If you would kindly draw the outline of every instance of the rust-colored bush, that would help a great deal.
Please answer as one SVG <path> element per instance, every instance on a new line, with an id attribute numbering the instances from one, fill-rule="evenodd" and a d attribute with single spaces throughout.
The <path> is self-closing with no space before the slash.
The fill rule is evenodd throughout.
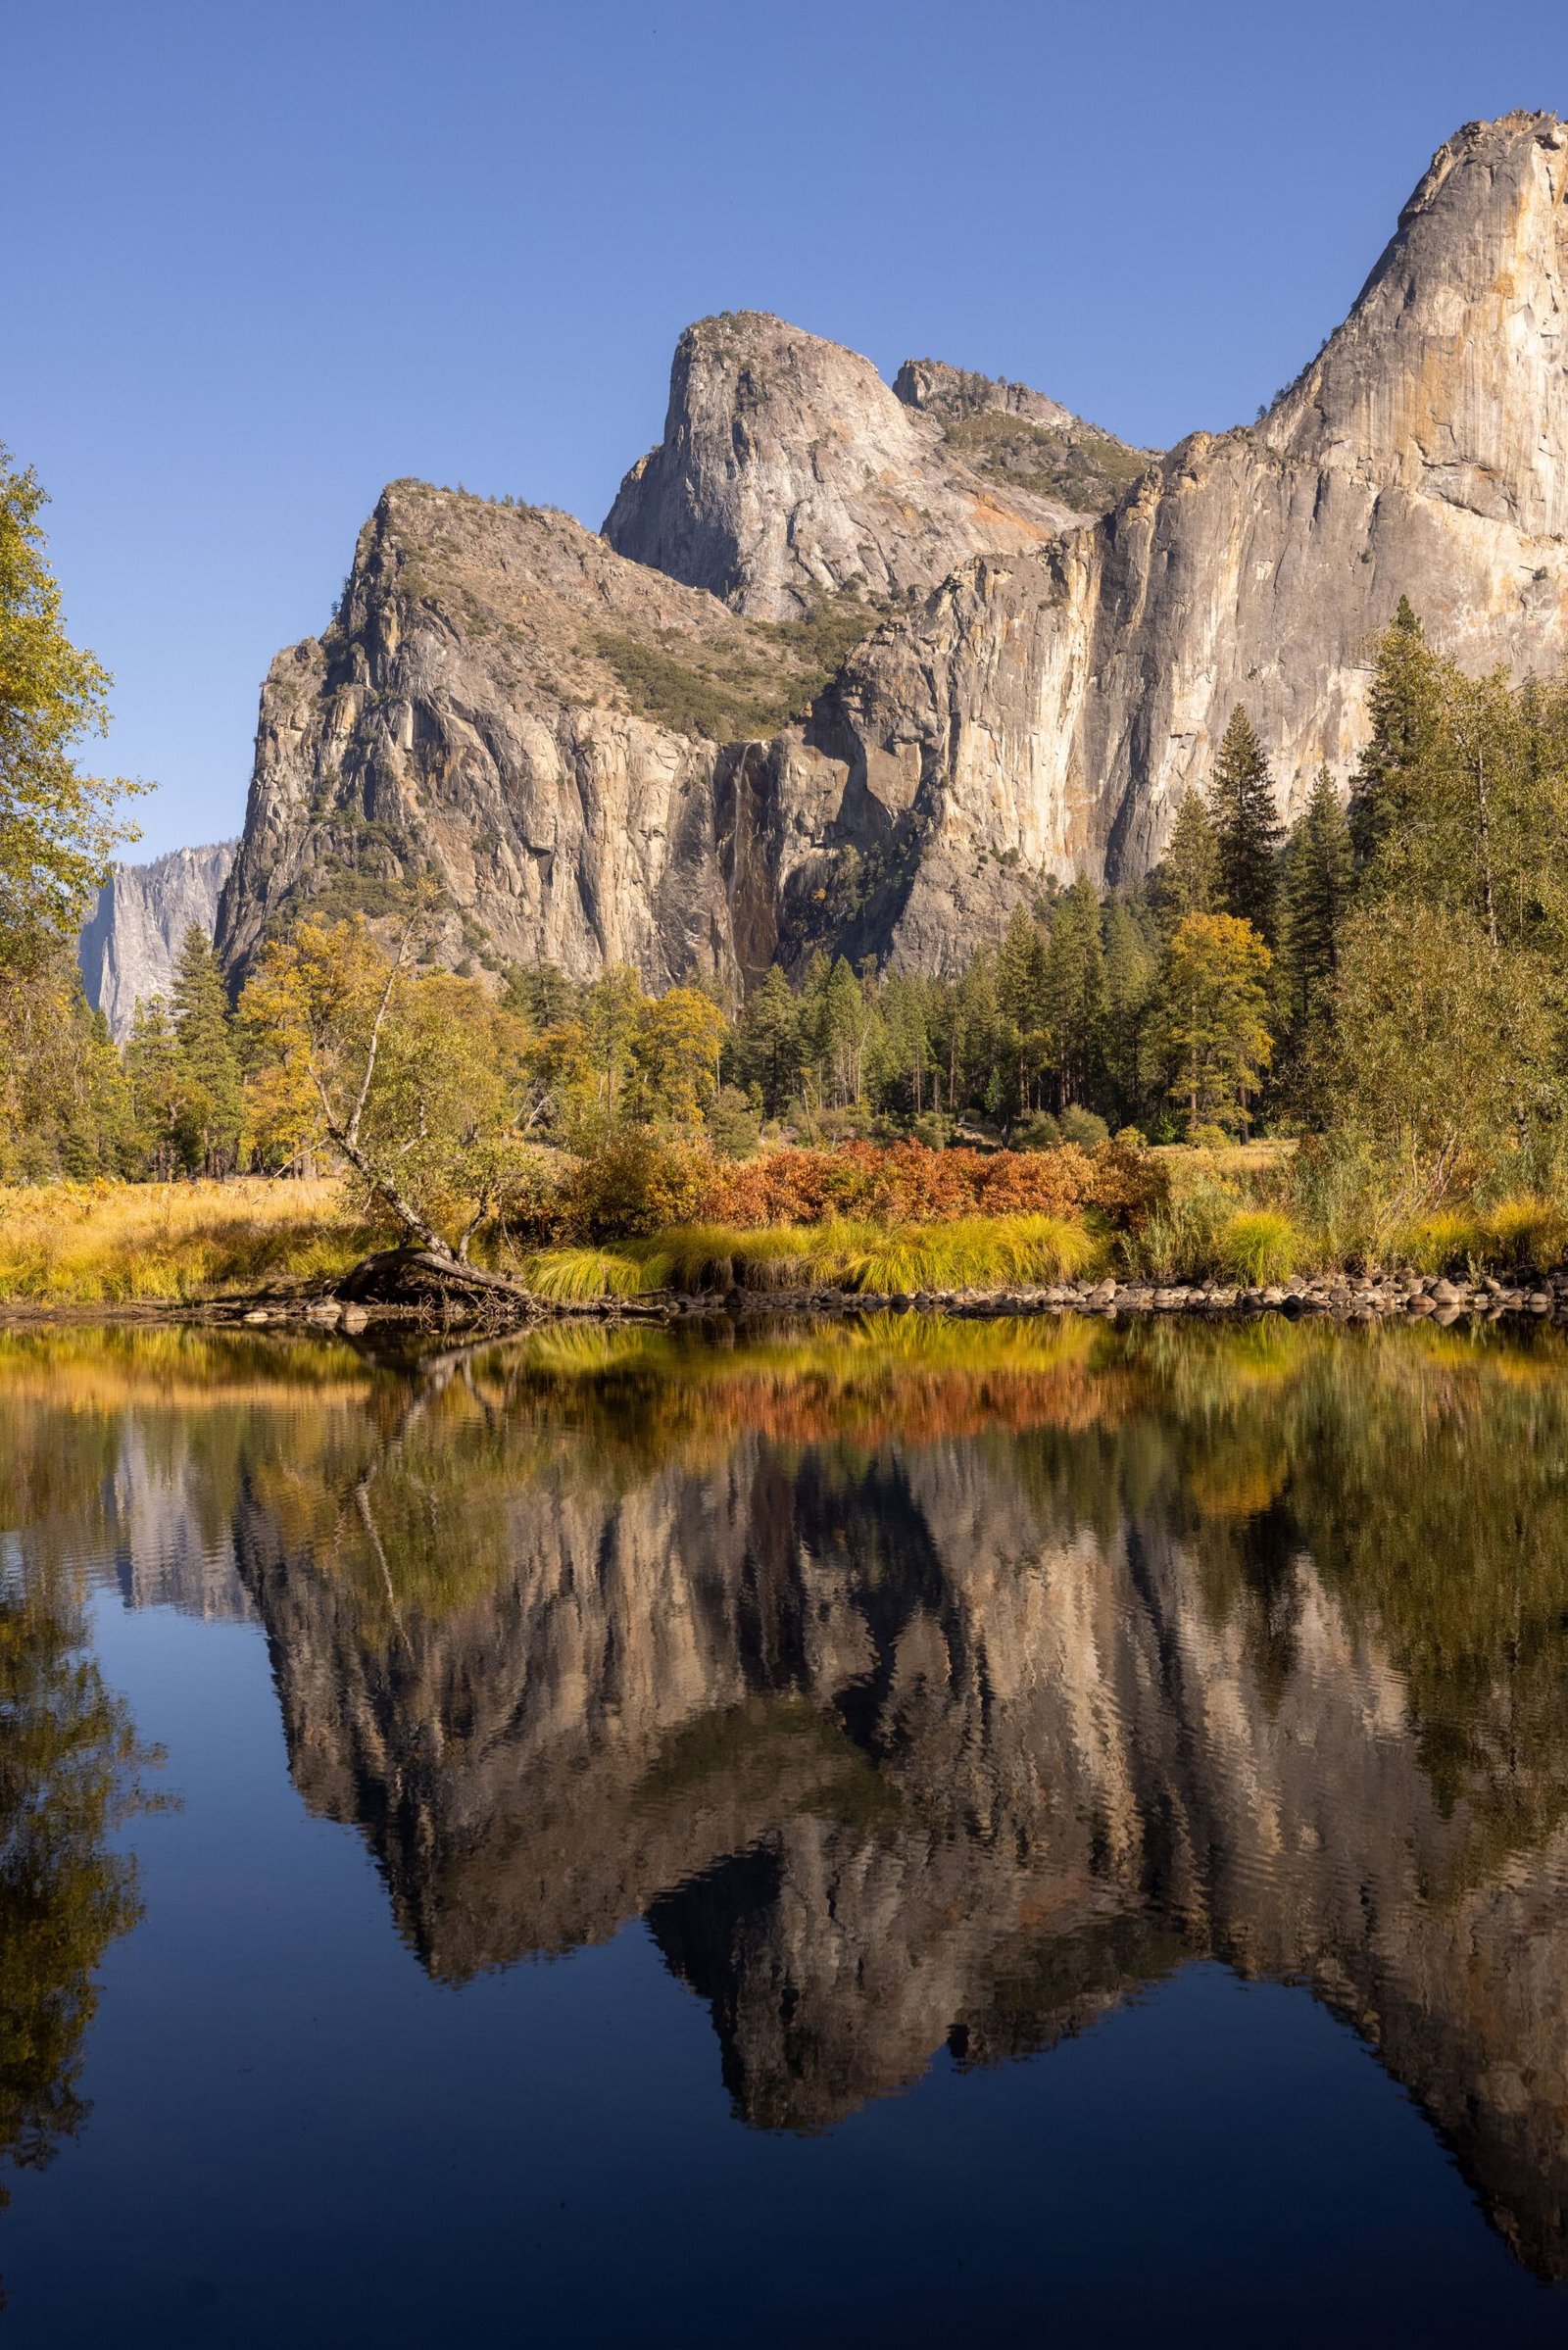
<path id="1" fill-rule="evenodd" d="M 939 1150 L 911 1141 L 883 1147 L 861 1142 L 831 1149 L 783 1149 L 711 1170 L 697 1211 L 705 1221 L 754 1228 L 766 1225 L 813 1223 L 835 1216 L 900 1225 L 991 1214 L 1068 1215 L 1096 1209 L 1116 1225 L 1136 1224 L 1162 1195 L 1164 1172 L 1144 1153 L 1113 1143 L 1089 1149 L 1069 1144 L 1046 1151 L 987 1152 L 967 1148 Z"/>

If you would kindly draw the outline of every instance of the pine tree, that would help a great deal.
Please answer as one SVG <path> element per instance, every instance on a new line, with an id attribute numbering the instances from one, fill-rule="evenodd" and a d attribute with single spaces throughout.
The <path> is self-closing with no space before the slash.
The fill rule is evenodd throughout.
<path id="1" fill-rule="evenodd" d="M 137 1004 L 132 1031 L 124 1053 L 138 1148 L 150 1172 L 162 1180 L 172 1179 L 178 1164 L 178 1129 L 184 1092 L 177 1041 L 165 999 L 158 995 Z"/>
<path id="2" fill-rule="evenodd" d="M 1320 767 L 1305 810 L 1293 829 L 1287 851 L 1285 878 L 1286 942 L 1283 958 L 1287 970 L 1291 1016 L 1303 1032 L 1323 1006 L 1337 967 L 1339 934 L 1352 884 L 1352 856 L 1348 824 L 1327 765 Z"/>
<path id="3" fill-rule="evenodd" d="M 1163 860 L 1156 875 L 1155 897 L 1172 927 L 1188 914 L 1210 912 L 1215 908 L 1219 893 L 1219 850 L 1211 813 L 1201 794 L 1190 788 L 1178 803 Z"/>
<path id="4" fill-rule="evenodd" d="M 1393 624 L 1380 637 L 1367 706 L 1371 731 L 1353 779 L 1348 817 L 1356 863 L 1364 866 L 1397 826 L 1419 769 L 1431 749 L 1441 721 L 1440 665 L 1425 639 L 1423 626 L 1406 598 L 1401 595 Z"/>
<path id="5" fill-rule="evenodd" d="M 1040 927 L 1021 904 L 1013 908 L 998 956 L 998 1009 L 1008 1032 L 1007 1042 L 1015 1057 L 1017 1074 L 1017 1108 L 1027 1110 L 1038 1106 L 1035 1098 L 1047 1048 L 1046 969 L 1048 945 Z"/>
<path id="6" fill-rule="evenodd" d="M 1099 898 L 1092 883 L 1082 876 L 1055 902 L 1044 974 L 1053 1064 L 1055 1069 L 1058 1109 L 1083 1102 L 1094 1089 L 1102 1064 L 1104 995 L 1104 972 Z"/>
<path id="7" fill-rule="evenodd" d="M 1146 1090 L 1146 1037 L 1153 1002 L 1157 966 L 1155 952 L 1130 907 L 1119 899 L 1108 906 L 1104 918 L 1104 967 L 1106 1060 L 1123 1118 L 1139 1113 Z"/>
<path id="8" fill-rule="evenodd" d="M 180 1100 L 174 1128 L 185 1166 L 210 1175 L 232 1172 L 237 1163 L 243 1120 L 242 1078 L 231 1014 L 218 959 L 210 941 L 197 925 L 190 926 L 183 941 L 173 987 L 173 1020 Z"/>
<path id="9" fill-rule="evenodd" d="M 728 1075 L 749 1095 L 755 1094 L 769 1116 L 782 1115 L 799 1088 L 803 1064 L 802 1010 L 783 971 L 775 963 L 750 998 L 735 1033 L 728 1061 Z"/>
<path id="10" fill-rule="evenodd" d="M 1278 856 L 1283 836 L 1268 763 L 1246 709 L 1239 704 L 1231 714 L 1214 768 L 1210 805 L 1218 851 L 1220 904 L 1235 919 L 1247 921 L 1271 948 L 1278 928 Z"/>

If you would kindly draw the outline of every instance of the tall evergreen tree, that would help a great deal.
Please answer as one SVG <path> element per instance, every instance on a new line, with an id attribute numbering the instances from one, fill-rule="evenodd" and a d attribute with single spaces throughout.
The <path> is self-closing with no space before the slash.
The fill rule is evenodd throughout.
<path id="1" fill-rule="evenodd" d="M 781 1116 L 797 1093 L 803 1068 L 802 1009 L 781 968 L 773 964 L 750 999 L 733 1037 L 726 1074 L 749 1095 L 755 1094 L 769 1116 Z"/>
<path id="2" fill-rule="evenodd" d="M 1406 597 L 1401 596 L 1393 622 L 1378 641 L 1373 678 L 1368 695 L 1369 738 L 1355 771 L 1348 815 L 1357 863 L 1365 865 L 1397 826 L 1418 770 L 1429 754 L 1442 717 L 1437 659 L 1426 641 L 1423 626 Z"/>
<path id="3" fill-rule="evenodd" d="M 1092 882 L 1082 876 L 1056 900 L 1045 960 L 1045 993 L 1059 1109 L 1085 1101 L 1094 1087 L 1102 1063 L 1104 997 L 1104 972 L 1099 898 Z"/>
<path id="4" fill-rule="evenodd" d="M 1323 1007 L 1337 968 L 1339 936 L 1352 882 L 1352 855 L 1348 824 L 1330 771 L 1326 765 L 1319 768 L 1306 808 L 1291 832 L 1285 863 L 1285 942 L 1283 955 L 1291 1018 L 1303 1032 Z"/>
<path id="5" fill-rule="evenodd" d="M 179 1157 L 178 1129 L 184 1091 L 177 1040 L 164 998 L 155 996 L 137 1004 L 132 1031 L 124 1052 L 137 1145 L 150 1174 L 167 1182 L 176 1173 Z"/>
<path id="6" fill-rule="evenodd" d="M 1120 899 L 1107 906 L 1103 919 L 1106 1070 L 1115 1089 L 1120 1119 L 1137 1116 L 1143 1107 L 1147 1085 L 1148 1030 L 1153 1004 L 1157 967 L 1157 953 L 1131 908 Z"/>
<path id="7" fill-rule="evenodd" d="M 1224 910 L 1247 923 L 1272 948 L 1278 925 L 1278 856 L 1283 837 L 1269 766 L 1248 712 L 1240 704 L 1231 714 L 1215 764 L 1209 799 L 1218 851 L 1220 902 Z"/>
<path id="8" fill-rule="evenodd" d="M 1203 795 L 1189 788 L 1178 803 L 1164 857 L 1156 874 L 1155 898 L 1171 928 L 1189 914 L 1214 911 L 1220 892 L 1219 850 L 1212 815 Z"/>
<path id="9" fill-rule="evenodd" d="M 1035 1098 L 1048 1046 L 1047 975 L 1047 940 L 1040 927 L 1021 904 L 1013 909 L 998 956 L 998 1002 L 1000 1014 L 1008 1031 L 1007 1044 L 1016 1061 L 1017 1108 L 1027 1110 L 1039 1105 Z"/>
<path id="10" fill-rule="evenodd" d="M 186 931 L 176 970 L 172 1002 L 180 1095 L 176 1130 L 182 1160 L 189 1169 L 211 1175 L 232 1172 L 237 1165 L 243 1118 L 242 1075 L 227 997 L 212 943 L 197 925 Z"/>

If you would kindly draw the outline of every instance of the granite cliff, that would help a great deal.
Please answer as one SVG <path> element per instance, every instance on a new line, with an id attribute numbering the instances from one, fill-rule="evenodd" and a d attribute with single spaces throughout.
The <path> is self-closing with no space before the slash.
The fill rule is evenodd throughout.
<path id="1" fill-rule="evenodd" d="M 744 313 L 704 320 L 685 331 L 676 350 L 663 441 L 627 473 L 603 530 L 616 552 L 710 592 L 750 614 L 782 619 L 808 612 L 824 592 L 899 598 L 929 587 L 979 551 L 1031 548 L 1108 505 L 1113 475 L 1137 475 L 1140 457 L 1026 387 L 993 383 L 928 363 L 906 363 L 891 391 L 867 360 L 767 315 Z M 1070 465 L 1068 449 L 1093 449 L 1102 461 Z"/>
<path id="2" fill-rule="evenodd" d="M 1245 700 L 1270 752 L 1287 811 L 1324 759 L 1344 778 L 1362 739 L 1371 640 L 1404 593 L 1466 666 L 1557 667 L 1568 622 L 1567 129 L 1551 116 L 1518 114 L 1463 129 L 1436 157 L 1347 321 L 1254 427 L 1193 436 L 1162 457 L 1126 449 L 1027 387 L 909 361 L 891 389 L 856 355 L 755 313 L 704 321 L 681 338 L 663 440 L 627 477 L 598 539 L 564 518 L 398 483 L 367 526 L 332 628 L 279 658 L 265 688 L 246 835 L 220 915 L 220 947 L 237 977 L 268 931 L 309 901 L 390 912 L 412 876 L 432 870 L 444 893 L 446 960 L 553 959 L 581 974 L 626 958 L 653 983 L 706 968 L 739 991 L 776 955 L 797 963 L 816 946 L 937 969 L 957 961 L 1049 875 L 1134 879 L 1157 857 L 1179 792 L 1204 777 L 1231 706 Z"/>
<path id="3" fill-rule="evenodd" d="M 220 893 L 236 852 L 234 841 L 199 848 L 183 848 L 145 863 L 116 865 L 79 934 L 78 960 L 88 1004 L 104 1013 L 113 1036 L 122 1044 L 130 1034 L 137 1004 L 157 995 L 170 996 L 181 946 L 189 927 L 196 926 L 210 939 L 214 934 Z"/>

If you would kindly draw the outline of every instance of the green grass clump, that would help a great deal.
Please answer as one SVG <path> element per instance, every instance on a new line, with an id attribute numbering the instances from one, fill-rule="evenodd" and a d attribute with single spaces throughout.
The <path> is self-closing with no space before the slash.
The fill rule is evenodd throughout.
<path id="1" fill-rule="evenodd" d="M 649 1239 L 603 1248 L 549 1248 L 526 1260 L 523 1279 L 538 1296 L 561 1303 L 632 1297 L 668 1289 L 684 1294 L 742 1292 L 779 1294 L 813 1288 L 849 1289 L 871 1295 L 1041 1284 L 1078 1276 L 1098 1262 L 1102 1246 L 1082 1224 L 1039 1213 L 964 1219 L 888 1230 L 864 1223 L 830 1221 L 818 1225 L 743 1230 L 720 1225 L 678 1227 Z"/>
<path id="2" fill-rule="evenodd" d="M 1393 1237 L 1392 1253 L 1418 1273 L 1428 1275 L 1462 1272 L 1486 1254 L 1487 1235 L 1479 1217 L 1470 1209 L 1437 1210 L 1400 1228 Z"/>
<path id="3" fill-rule="evenodd" d="M 667 1287 L 685 1294 L 727 1291 L 732 1288 L 754 1291 L 782 1291 L 808 1285 L 812 1274 L 813 1252 L 822 1236 L 810 1231 L 786 1227 L 745 1231 L 716 1224 L 677 1228 L 659 1236 L 642 1260 L 649 1287 Z"/>
<path id="4" fill-rule="evenodd" d="M 1553 1201 L 1535 1196 L 1503 1198 L 1485 1214 L 1486 1259 L 1501 1272 L 1544 1271 L 1559 1264 L 1568 1254 L 1568 1220 Z"/>
<path id="5" fill-rule="evenodd" d="M 528 1259 L 523 1268 L 524 1285 L 542 1298 L 561 1303 L 580 1303 L 606 1298 L 629 1298 L 658 1284 L 648 1281 L 644 1265 L 627 1253 L 585 1247 L 542 1250 Z"/>
<path id="6" fill-rule="evenodd" d="M 1209 1278 L 1219 1261 L 1221 1237 L 1238 1212 L 1235 1195 L 1206 1175 L 1200 1175 L 1150 1215 L 1141 1231 L 1124 1237 L 1121 1248 L 1129 1272 L 1164 1284 Z"/>
<path id="7" fill-rule="evenodd" d="M 859 1249 L 849 1248 L 842 1260 L 845 1285 L 867 1294 L 906 1294 L 924 1291 L 1043 1284 L 1075 1277 L 1089 1270 L 1099 1253 L 1094 1237 L 1082 1226 L 1052 1216 L 1022 1214 L 990 1218 L 961 1219 L 887 1232 Z"/>
<path id="8" fill-rule="evenodd" d="M 1248 1287 L 1289 1280 L 1298 1269 L 1304 1254 L 1303 1238 L 1291 1216 L 1281 1209 L 1255 1208 L 1237 1213 L 1223 1226 L 1217 1238 L 1216 1267 L 1227 1279 Z"/>

